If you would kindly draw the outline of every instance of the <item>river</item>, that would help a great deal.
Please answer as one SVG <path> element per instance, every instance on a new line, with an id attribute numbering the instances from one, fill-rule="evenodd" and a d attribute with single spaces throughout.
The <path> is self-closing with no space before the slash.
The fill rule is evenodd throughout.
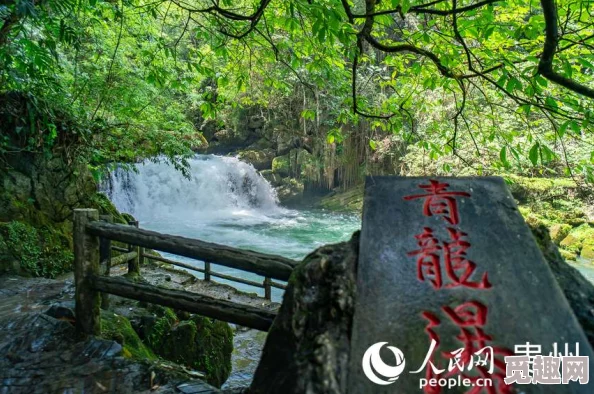
<path id="1" fill-rule="evenodd" d="M 132 214 L 139 221 L 142 228 L 283 256 L 299 260 L 321 245 L 347 240 L 360 226 L 360 216 L 332 213 L 320 210 L 291 210 L 279 205 L 275 191 L 265 179 L 250 165 L 233 158 L 208 155 L 199 155 L 190 160 L 189 179 L 171 166 L 164 163 L 147 162 L 137 166 L 135 172 L 120 169 L 113 172 L 103 188 L 118 209 Z M 261 281 L 257 275 L 212 264 L 212 269 L 221 273 Z M 242 290 L 262 294 L 263 290 L 233 282 L 217 279 Z M 187 262 L 202 268 L 204 263 L 176 256 L 178 260 Z M 281 301 L 282 291 L 273 288 L 273 300 Z"/>

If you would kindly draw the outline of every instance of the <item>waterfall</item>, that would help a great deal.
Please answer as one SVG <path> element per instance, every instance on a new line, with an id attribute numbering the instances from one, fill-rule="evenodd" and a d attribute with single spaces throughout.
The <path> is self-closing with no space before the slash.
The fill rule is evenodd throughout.
<path id="1" fill-rule="evenodd" d="M 137 165 L 135 172 L 119 168 L 112 172 L 101 188 L 120 211 L 130 213 L 142 222 L 159 221 L 166 219 L 178 220 L 182 222 L 214 222 L 240 220 L 265 221 L 286 211 L 278 205 L 275 189 L 250 165 L 232 157 L 223 157 L 208 155 L 198 155 L 190 160 L 189 179 L 166 163 L 145 162 Z"/>

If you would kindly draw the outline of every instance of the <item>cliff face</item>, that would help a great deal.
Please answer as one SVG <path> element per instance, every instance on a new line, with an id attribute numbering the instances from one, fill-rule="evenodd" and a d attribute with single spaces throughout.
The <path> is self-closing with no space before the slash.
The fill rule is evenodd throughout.
<path id="1" fill-rule="evenodd" d="M 0 273 L 11 272 L 25 275 L 53 277 L 70 269 L 72 262 L 72 228 L 71 217 L 73 208 L 82 207 L 98 208 L 102 214 L 113 214 L 115 222 L 126 222 L 105 196 L 97 193 L 97 184 L 87 166 L 81 159 L 82 143 L 80 137 L 87 132 L 63 115 L 52 110 L 49 106 L 23 94 L 12 93 L 0 96 L 0 155 Z"/>

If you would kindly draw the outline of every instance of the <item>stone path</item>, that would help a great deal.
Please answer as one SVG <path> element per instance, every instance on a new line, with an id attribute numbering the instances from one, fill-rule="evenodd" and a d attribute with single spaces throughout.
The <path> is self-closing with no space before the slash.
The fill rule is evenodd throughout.
<path id="1" fill-rule="evenodd" d="M 58 319 L 45 314 L 51 305 L 59 305 L 72 308 L 74 289 L 71 281 L 40 279 L 26 279 L 14 277 L 0 277 L 0 394 L 28 393 L 175 393 L 196 394 L 219 393 L 220 391 L 199 380 L 188 380 L 188 375 L 176 365 L 162 362 L 150 363 L 135 362 L 121 356 L 122 347 L 115 342 L 95 338 L 85 339 L 78 337 L 67 313 Z"/>

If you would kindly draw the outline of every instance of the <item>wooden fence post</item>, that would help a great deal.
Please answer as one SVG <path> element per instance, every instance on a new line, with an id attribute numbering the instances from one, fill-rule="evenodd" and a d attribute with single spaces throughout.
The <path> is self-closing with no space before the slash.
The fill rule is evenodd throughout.
<path id="1" fill-rule="evenodd" d="M 132 274 L 139 275 L 140 273 L 140 248 L 137 246 L 130 244 L 129 244 L 128 248 L 130 252 L 135 251 L 136 251 L 137 255 L 134 259 L 129 260 L 128 265 L 128 274 Z M 138 228 L 139 226 L 139 222 L 137 221 L 130 221 L 129 224 Z"/>
<path id="2" fill-rule="evenodd" d="M 265 295 L 265 299 L 269 300 L 270 302 L 271 298 L 271 278 L 267 277 L 266 276 L 263 283 L 264 287 Z"/>
<path id="3" fill-rule="evenodd" d="M 210 269 L 211 271 L 210 262 L 206 261 L 205 261 L 205 265 L 204 280 L 208 282 L 211 280 Z"/>
<path id="4" fill-rule="evenodd" d="M 98 237 L 90 235 L 86 232 L 86 226 L 89 222 L 99 220 L 98 210 L 92 209 L 75 209 L 73 221 L 74 261 L 75 287 L 75 302 L 76 324 L 78 331 L 88 335 L 100 335 L 101 328 L 100 321 L 100 308 L 101 300 L 99 292 L 93 290 L 89 284 L 88 275 L 99 275 L 99 242 Z"/>
<path id="5" fill-rule="evenodd" d="M 100 268 L 105 276 L 110 276 L 111 262 L 111 240 L 106 238 L 101 237 L 99 240 L 99 252 Z M 107 310 L 109 306 L 109 294 L 104 292 L 101 295 L 101 309 Z M 113 223 L 113 219 L 112 215 L 101 215 L 99 219 L 108 223 Z"/>

